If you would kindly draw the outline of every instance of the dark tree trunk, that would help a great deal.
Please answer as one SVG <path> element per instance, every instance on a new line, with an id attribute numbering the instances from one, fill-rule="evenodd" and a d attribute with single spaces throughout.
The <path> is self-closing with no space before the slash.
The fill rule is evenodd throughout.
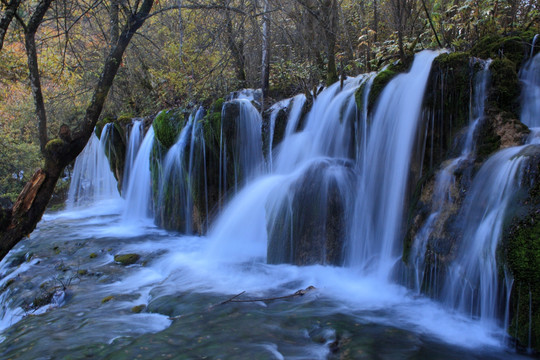
<path id="1" fill-rule="evenodd" d="M 237 42 L 235 32 L 233 26 L 232 20 L 228 11 L 227 10 L 226 15 L 227 42 L 227 43 L 235 64 L 237 76 L 236 75 L 240 87 L 245 87 L 246 85 L 245 60 L 243 39 Z"/>
<path id="2" fill-rule="evenodd" d="M 41 88 L 41 84 L 38 63 L 38 59 L 35 41 L 35 33 L 25 33 L 25 42 L 27 57 L 27 64 L 29 72 L 29 78 L 34 101 L 36 115 L 38 122 L 38 134 L 41 152 L 45 154 L 45 147 L 48 141 L 47 128 L 47 118 L 44 100 Z"/>
<path id="3" fill-rule="evenodd" d="M 142 26 L 150 11 L 154 0 L 144 0 L 138 12 L 131 15 L 124 27 L 116 45 L 112 47 L 106 61 L 92 99 L 88 107 L 81 127 L 81 131 L 75 134 L 70 142 L 64 141 L 60 142 L 56 141 L 48 143 L 44 150 L 45 160 L 45 166 L 37 171 L 22 191 L 12 209 L 10 223 L 0 230 L 0 260 L 24 237 L 29 235 L 35 228 L 42 216 L 52 195 L 57 181 L 67 164 L 74 160 L 83 149 L 91 135 L 102 110 L 109 91 L 118 70 L 121 64 L 123 55 L 135 32 Z"/>
<path id="4" fill-rule="evenodd" d="M 37 52 L 35 41 L 35 35 L 42 21 L 52 2 L 52 0 L 41 0 L 35 10 L 27 25 L 23 25 L 25 32 L 25 44 L 27 56 L 27 62 L 32 93 L 33 95 L 36 114 L 38 122 L 38 135 L 42 154 L 45 154 L 45 147 L 48 141 L 47 128 L 47 119 L 45 106 L 41 86 Z"/>
<path id="5" fill-rule="evenodd" d="M 338 80 L 335 56 L 336 37 L 338 24 L 338 14 L 337 7 L 338 5 L 336 0 L 324 0 L 322 4 L 323 20 L 324 31 L 326 42 L 326 50 L 328 62 L 327 67 L 327 77 L 326 82 L 328 86 Z"/>
<path id="6" fill-rule="evenodd" d="M 18 8 L 22 0 L 11 0 L 6 6 L 3 14 L 0 20 L 0 51 L 2 48 L 6 33 L 12 20 L 15 15 Z"/>

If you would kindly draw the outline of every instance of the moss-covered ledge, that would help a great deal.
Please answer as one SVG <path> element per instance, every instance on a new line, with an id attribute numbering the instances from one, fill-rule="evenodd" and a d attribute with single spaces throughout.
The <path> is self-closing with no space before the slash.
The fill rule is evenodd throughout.
<path id="1" fill-rule="evenodd" d="M 525 348 L 529 346 L 529 327 L 531 341 L 530 346 L 538 351 L 540 347 L 540 146 L 526 146 L 519 156 L 527 156 L 529 160 L 522 175 L 521 182 L 524 189 L 516 205 L 512 210 L 513 216 L 505 230 L 499 251 L 500 264 L 504 264 L 499 268 L 502 278 L 505 270 L 510 272 L 514 279 L 510 304 L 510 319 L 508 332 L 518 343 L 519 347 Z"/>

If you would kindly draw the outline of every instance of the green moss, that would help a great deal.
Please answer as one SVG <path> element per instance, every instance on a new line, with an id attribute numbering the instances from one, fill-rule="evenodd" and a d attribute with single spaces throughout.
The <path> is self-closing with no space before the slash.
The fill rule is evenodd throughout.
<path id="1" fill-rule="evenodd" d="M 96 123 L 95 128 L 95 133 L 99 140 L 101 138 L 101 134 L 103 129 L 106 124 L 114 121 L 114 118 L 108 117 L 106 117 Z"/>
<path id="2" fill-rule="evenodd" d="M 487 122 L 483 122 L 479 128 L 477 148 L 477 161 L 482 161 L 488 157 L 493 153 L 499 149 L 501 144 L 501 140 L 500 136 L 496 134 L 491 123 Z"/>
<path id="3" fill-rule="evenodd" d="M 382 92 L 385 87 L 394 77 L 400 73 L 404 72 L 408 69 L 408 65 L 401 62 L 397 62 L 388 66 L 385 70 L 383 70 L 377 74 L 373 81 L 368 98 L 368 111 L 371 112 L 379 96 Z"/>
<path id="4" fill-rule="evenodd" d="M 517 225 L 514 232 L 508 238 L 507 250 L 506 254 L 508 266 L 514 276 L 514 291 L 513 295 L 514 311 L 514 315 L 511 321 L 509 332 L 512 336 L 517 335 L 517 339 L 525 346 L 528 344 L 529 330 L 529 305 L 532 301 L 532 316 L 531 337 L 532 347 L 537 349 L 540 345 L 540 233 L 540 213 L 535 215 Z"/>
<path id="5" fill-rule="evenodd" d="M 364 108 L 364 94 L 366 87 L 366 81 L 364 81 L 356 91 L 355 94 L 355 101 L 358 109 L 361 110 Z"/>
<path id="6" fill-rule="evenodd" d="M 93 259 L 97 257 L 98 255 L 95 253 L 91 253 L 89 256 L 90 259 Z"/>
<path id="7" fill-rule="evenodd" d="M 508 59 L 505 58 L 501 59 L 494 59 L 490 66 L 492 81 L 492 90 L 489 97 L 489 101 L 491 105 L 500 109 L 511 112 L 517 116 L 518 108 L 518 104 L 517 100 L 520 93 L 520 89 L 518 77 L 516 69 L 516 65 L 517 64 Z"/>
<path id="8" fill-rule="evenodd" d="M 102 304 L 106 303 L 114 299 L 114 296 L 110 295 L 105 297 L 101 300 L 101 302 Z"/>
<path id="9" fill-rule="evenodd" d="M 63 148 L 64 144 L 63 140 L 56 138 L 58 139 L 53 139 L 49 141 L 46 145 L 45 149 L 48 154 L 52 156 L 53 156 L 59 152 Z"/>
<path id="10" fill-rule="evenodd" d="M 219 98 L 211 105 L 210 110 L 211 108 L 211 112 L 217 112 L 221 113 L 222 108 L 225 101 L 224 98 Z"/>
<path id="11" fill-rule="evenodd" d="M 132 123 L 132 120 L 134 116 L 131 114 L 123 114 L 119 115 L 116 121 L 122 125 L 123 126 L 125 126 Z"/>
<path id="12" fill-rule="evenodd" d="M 503 58 L 511 61 L 519 67 L 522 63 L 527 52 L 528 52 L 532 38 L 535 35 L 527 31 L 521 32 L 517 31 L 514 36 L 504 36 L 500 34 L 492 33 L 481 38 L 472 48 L 471 53 L 474 56 L 485 59 L 492 58 Z"/>
<path id="13" fill-rule="evenodd" d="M 88 273 L 89 272 L 85 269 L 81 269 L 77 271 L 77 274 L 81 276 L 87 275 Z"/>
<path id="14" fill-rule="evenodd" d="M 182 110 L 176 109 L 178 110 L 172 110 L 162 111 L 158 114 L 154 120 L 153 125 L 155 133 L 155 137 L 165 149 L 169 149 L 175 142 L 181 130 L 185 124 L 185 119 L 184 114 Z"/>
<path id="15" fill-rule="evenodd" d="M 140 255 L 132 253 L 131 254 L 127 254 L 117 255 L 114 256 L 114 261 L 120 264 L 125 266 L 133 264 L 139 260 L 140 259 Z"/>
<path id="16" fill-rule="evenodd" d="M 131 308 L 131 312 L 136 313 L 140 313 L 146 309 L 146 305 L 142 304 L 140 305 L 138 305 Z"/>

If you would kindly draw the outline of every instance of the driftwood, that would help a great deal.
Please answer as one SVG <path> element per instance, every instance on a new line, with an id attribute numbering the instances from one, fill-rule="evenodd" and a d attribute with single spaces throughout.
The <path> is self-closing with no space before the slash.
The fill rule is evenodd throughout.
<path id="1" fill-rule="evenodd" d="M 316 289 L 314 286 L 309 286 L 305 289 L 302 289 L 295 292 L 295 293 L 283 296 L 267 298 L 245 299 L 236 299 L 245 293 L 245 291 L 240 292 L 242 293 L 237 294 L 222 302 L 211 306 L 208 308 L 208 312 L 218 306 L 223 305 L 229 303 L 236 303 L 259 302 L 263 302 L 291 298 L 302 296 Z M 195 313 L 190 313 L 171 317 L 169 317 L 169 320 L 176 320 L 186 316 L 194 314 Z"/>

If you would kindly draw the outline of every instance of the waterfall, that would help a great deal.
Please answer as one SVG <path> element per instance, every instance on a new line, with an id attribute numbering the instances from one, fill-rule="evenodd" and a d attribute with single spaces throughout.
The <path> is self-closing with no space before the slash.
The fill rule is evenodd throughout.
<path id="1" fill-rule="evenodd" d="M 459 217 L 463 222 L 463 231 L 462 242 L 456 258 L 450 266 L 445 283 L 443 294 L 444 302 L 466 314 L 480 318 L 483 322 L 492 323 L 497 319 L 497 310 L 499 306 L 499 295 L 498 272 L 496 258 L 496 249 L 502 234 L 503 224 L 508 206 L 513 200 L 520 185 L 520 177 L 523 167 L 527 160 L 526 149 L 529 145 L 502 149 L 486 161 L 477 174 L 469 191 Z"/>
<path id="2" fill-rule="evenodd" d="M 111 133 L 114 124 L 110 123 L 105 125 L 102 131 L 101 140 L 99 140 L 93 132 L 86 146 L 76 160 L 66 204 L 68 209 L 90 204 L 102 200 L 119 198 L 117 183 L 110 168 L 109 162 L 105 154 L 105 147 L 108 142 L 107 138 Z"/>
<path id="3" fill-rule="evenodd" d="M 271 172 L 273 167 L 273 157 L 274 135 L 276 123 L 276 120 L 280 111 L 282 111 L 290 106 L 292 99 L 285 99 L 275 104 L 269 109 L 271 112 L 269 120 L 268 139 L 268 143 L 266 151 L 268 166 L 269 171 Z"/>
<path id="4" fill-rule="evenodd" d="M 358 188 L 358 196 L 356 202 L 351 242 L 350 261 L 351 265 L 377 272 L 382 278 L 387 278 L 400 255 L 399 243 L 402 237 L 401 231 L 408 178 L 413 146 L 418 130 L 423 97 L 432 62 L 439 53 L 430 51 L 425 51 L 416 55 L 411 70 L 407 73 L 398 75 L 388 83 L 379 97 L 365 144 L 367 162 L 363 173 L 359 175 Z"/>
<path id="5" fill-rule="evenodd" d="M 237 192 L 238 186 L 242 186 L 259 172 L 262 166 L 263 155 L 262 150 L 262 139 L 261 135 L 262 119 L 260 114 L 256 108 L 252 105 L 250 100 L 243 98 L 232 100 L 224 104 L 222 116 L 220 140 L 220 189 L 224 194 L 230 186 Z M 231 116 L 226 110 L 232 108 L 238 108 L 238 113 Z M 232 169 L 227 169 L 227 164 L 232 164 Z"/>
<path id="6" fill-rule="evenodd" d="M 131 126 L 129 126 L 128 137 L 128 143 L 123 176 L 122 195 L 125 195 L 125 192 L 129 184 L 129 180 L 131 173 L 131 171 L 134 165 L 139 148 L 143 139 L 143 121 L 140 119 L 133 119 Z"/>
<path id="7" fill-rule="evenodd" d="M 185 233 L 191 233 L 191 209 L 189 208 L 190 200 L 189 202 L 190 195 L 186 180 L 188 175 L 188 155 L 194 118 L 192 113 L 181 131 L 176 142 L 168 151 L 163 161 L 163 172 L 160 180 L 158 201 L 156 205 L 157 215 L 163 218 L 162 223 L 167 224 L 167 221 L 178 222 L 185 226 L 176 226 L 172 228 L 184 228 Z"/>
<path id="8" fill-rule="evenodd" d="M 150 126 L 139 148 L 128 179 L 128 184 L 125 190 L 125 197 L 126 201 L 123 215 L 124 221 L 128 222 L 135 223 L 143 219 L 148 219 L 151 208 L 151 190 L 150 155 L 154 142 L 154 131 L 153 126 Z"/>
<path id="9" fill-rule="evenodd" d="M 471 94 L 471 98 L 469 108 L 469 123 L 461 151 L 458 157 L 447 161 L 443 164 L 443 168 L 437 173 L 435 181 L 431 213 L 420 230 L 415 238 L 409 255 L 409 259 L 414 270 L 413 285 L 416 291 L 420 293 L 424 277 L 426 264 L 425 263 L 425 257 L 429 239 L 441 214 L 450 206 L 455 203 L 455 198 L 458 191 L 455 187 L 455 174 L 464 164 L 474 160 L 475 154 L 474 137 L 478 126 L 481 122 L 484 116 L 484 109 L 490 75 L 489 72 L 489 65 L 491 61 L 486 61 L 482 63 L 482 70 L 475 74 Z"/>
<path id="10" fill-rule="evenodd" d="M 524 65 L 520 72 L 520 79 L 522 83 L 521 121 L 530 128 L 535 128 L 540 127 L 540 53 L 538 53 Z"/>
<path id="11" fill-rule="evenodd" d="M 289 114 L 285 131 L 285 136 L 291 135 L 292 133 L 296 131 L 299 122 L 301 118 L 301 114 L 305 104 L 307 100 L 305 94 L 300 94 L 295 96 L 292 100 L 292 106 Z"/>
<path id="12" fill-rule="evenodd" d="M 209 233 L 209 237 L 213 240 L 209 250 L 209 256 L 235 261 L 257 258 L 266 258 L 268 252 L 272 263 L 295 262 L 294 257 L 294 246 L 290 246 L 290 251 L 286 254 L 279 249 L 282 235 L 286 232 L 291 236 L 302 233 L 311 227 L 322 230 L 328 228 L 324 214 L 327 206 L 347 207 L 347 199 L 354 198 L 354 190 L 351 173 L 353 169 L 350 158 L 354 142 L 351 129 L 356 118 L 354 93 L 366 76 L 347 79 L 342 90 L 338 82 L 324 90 L 316 99 L 308 116 L 303 130 L 295 132 L 296 126 L 291 126 L 282 141 L 275 150 L 273 171 L 269 174 L 261 174 L 236 195 L 217 220 Z M 305 99 L 300 97 L 293 100 L 293 108 L 289 116 L 288 124 L 298 124 Z M 324 262 L 327 253 L 324 247 L 328 242 L 328 238 L 323 236 L 317 246 L 322 245 L 317 254 L 317 262 Z M 309 223 L 309 212 L 301 210 L 306 201 L 314 201 L 312 209 L 317 216 L 315 223 Z M 293 220 L 287 209 L 295 207 Z M 298 242 L 299 238 L 290 241 Z M 336 200 L 338 205 L 331 201 Z"/>

